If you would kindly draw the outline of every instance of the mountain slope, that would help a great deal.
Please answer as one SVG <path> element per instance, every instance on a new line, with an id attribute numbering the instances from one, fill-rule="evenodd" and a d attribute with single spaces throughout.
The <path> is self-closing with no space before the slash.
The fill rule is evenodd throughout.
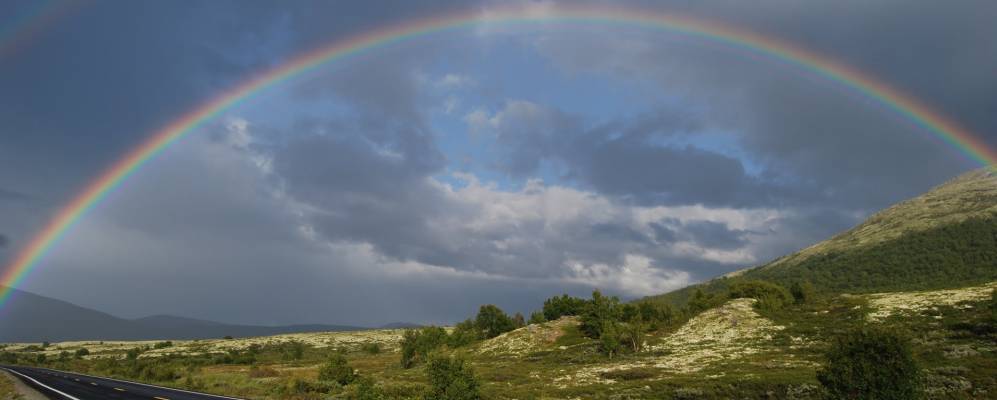
<path id="1" fill-rule="evenodd" d="M 875 214 L 854 228 L 795 253 L 761 266 L 735 272 L 710 281 L 651 298 L 674 304 L 682 304 L 694 290 L 701 289 L 708 293 L 719 291 L 738 278 L 768 280 L 788 286 L 795 282 L 810 281 L 820 290 L 838 293 L 864 293 L 876 291 L 935 289 L 956 287 L 987 282 L 997 279 L 997 170 L 990 168 L 973 171 L 958 177 L 920 196 L 897 204 Z"/>
<path id="2" fill-rule="evenodd" d="M 7 302 L 0 310 L 0 342 L 28 342 L 82 340 L 131 340 L 219 338 L 225 336 L 241 337 L 274 335 L 286 333 L 359 330 L 365 328 L 336 325 L 305 325 L 271 326 L 236 325 L 172 316 L 155 316 L 131 320 L 122 318 L 62 301 L 15 289 Z"/>

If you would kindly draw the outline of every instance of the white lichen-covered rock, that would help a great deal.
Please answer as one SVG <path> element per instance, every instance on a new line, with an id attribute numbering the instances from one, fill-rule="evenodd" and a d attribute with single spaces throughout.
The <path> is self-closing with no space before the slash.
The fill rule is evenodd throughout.
<path id="1" fill-rule="evenodd" d="M 479 354 L 498 355 L 507 355 L 522 356 L 545 348 L 553 343 L 564 334 L 564 328 L 579 324 L 578 317 L 563 317 L 557 320 L 538 324 L 533 324 L 503 334 L 483 342 L 475 349 Z"/>
<path id="2" fill-rule="evenodd" d="M 666 337 L 658 343 L 645 347 L 645 352 L 652 355 L 625 362 L 583 368 L 553 380 L 560 387 L 583 384 L 605 384 L 615 382 L 604 377 L 604 373 L 635 368 L 656 368 L 664 374 L 686 374 L 696 372 L 719 362 L 727 362 L 768 350 L 773 334 L 785 328 L 759 315 L 753 308 L 756 299 L 734 299 L 721 306 L 704 312 L 690 320 L 677 331 Z M 778 361 L 781 363 L 798 364 L 806 361 L 789 359 Z"/>
<path id="3" fill-rule="evenodd" d="M 681 328 L 658 344 L 649 347 L 648 351 L 669 351 L 668 355 L 655 359 L 652 366 L 678 372 L 695 372 L 717 361 L 736 359 L 763 351 L 764 344 L 772 339 L 774 333 L 785 328 L 761 316 L 753 309 L 755 299 L 734 299 L 721 306 L 704 312 L 692 319 Z"/>
<path id="4" fill-rule="evenodd" d="M 874 310 L 866 317 L 871 321 L 881 321 L 892 315 L 914 314 L 940 306 L 969 306 L 961 303 L 980 301 L 988 298 L 997 287 L 997 282 L 993 282 L 986 285 L 947 290 L 912 292 L 878 293 L 866 295 L 870 306 Z"/>

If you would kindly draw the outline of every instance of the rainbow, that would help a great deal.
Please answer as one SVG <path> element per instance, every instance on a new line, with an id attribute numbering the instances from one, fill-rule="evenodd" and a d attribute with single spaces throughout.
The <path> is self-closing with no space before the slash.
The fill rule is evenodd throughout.
<path id="1" fill-rule="evenodd" d="M 431 34 L 488 23 L 519 24 L 546 22 L 620 24 L 663 30 L 676 34 L 715 43 L 731 49 L 765 57 L 839 85 L 867 98 L 895 113 L 948 144 L 981 165 L 997 164 L 997 154 L 971 133 L 917 100 L 857 70 L 781 40 L 728 26 L 685 16 L 650 12 L 646 10 L 568 5 L 540 9 L 508 8 L 456 13 L 417 20 L 349 37 L 298 56 L 277 67 L 256 75 L 201 105 L 162 128 L 107 169 L 55 215 L 33 239 L 25 245 L 5 269 L 0 279 L 0 306 L 9 298 L 10 288 L 16 287 L 58 241 L 91 209 L 153 157 L 204 123 L 249 97 L 327 64 L 392 44 Z"/>
<path id="2" fill-rule="evenodd" d="M 0 58 L 10 55 L 30 41 L 46 28 L 64 16 L 81 2 L 71 1 L 48 0 L 35 2 L 34 7 L 29 8 L 13 18 L 0 29 Z"/>

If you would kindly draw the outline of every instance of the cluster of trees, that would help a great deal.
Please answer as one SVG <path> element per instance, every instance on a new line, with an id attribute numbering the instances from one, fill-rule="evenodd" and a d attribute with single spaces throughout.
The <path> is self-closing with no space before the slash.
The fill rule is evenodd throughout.
<path id="1" fill-rule="evenodd" d="M 992 267 L 997 264 L 997 218 L 978 218 L 919 232 L 909 232 L 895 239 L 878 245 L 852 248 L 845 252 L 836 252 L 817 255 L 797 263 L 747 271 L 744 276 L 788 285 L 797 281 L 808 281 L 823 291 L 840 292 L 868 292 L 922 290 L 968 285 L 997 280 L 997 269 Z"/>

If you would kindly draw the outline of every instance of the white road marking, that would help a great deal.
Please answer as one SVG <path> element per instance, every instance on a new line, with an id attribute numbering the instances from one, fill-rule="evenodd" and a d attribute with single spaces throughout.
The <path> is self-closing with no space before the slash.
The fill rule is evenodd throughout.
<path id="1" fill-rule="evenodd" d="M 104 377 L 100 377 L 79 373 L 74 373 L 75 375 L 80 376 L 128 384 L 148 387 L 161 390 L 177 392 L 209 397 L 213 398 L 233 400 L 245 400 L 245 399 L 205 393 L 184 390 L 147 384 Z"/>
<path id="2" fill-rule="evenodd" d="M 16 374 L 29 380 L 39 385 L 40 386 L 52 391 L 65 397 L 71 400 L 81 400 L 77 398 L 58 390 L 43 384 L 40 382 L 30 377 L 13 370 L 4 368 L 6 370 L 12 373 Z"/>

